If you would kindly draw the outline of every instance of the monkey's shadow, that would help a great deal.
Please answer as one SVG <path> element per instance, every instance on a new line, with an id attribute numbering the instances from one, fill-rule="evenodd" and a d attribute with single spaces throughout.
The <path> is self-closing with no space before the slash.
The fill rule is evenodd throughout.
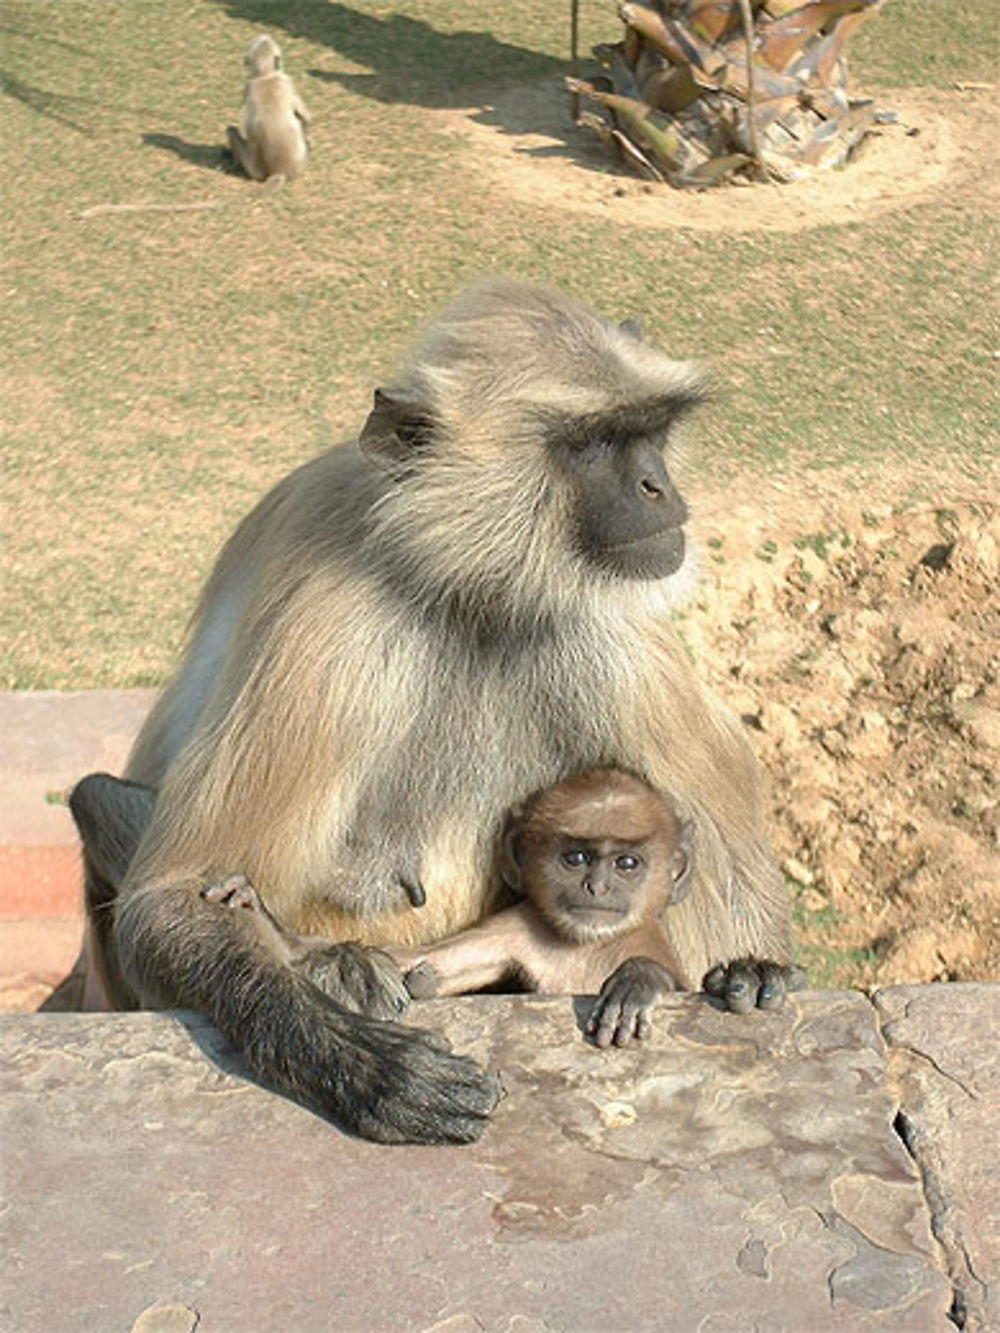
<path id="1" fill-rule="evenodd" d="M 358 1137 L 332 1117 L 307 1102 L 288 1093 L 259 1077 L 246 1065 L 241 1057 L 222 1034 L 210 1021 L 194 1010 L 170 1010 L 168 1016 L 175 1020 L 184 1028 L 194 1044 L 219 1071 L 259 1088 L 273 1096 L 291 1104 L 302 1107 L 334 1127 L 349 1137 Z"/>
<path id="2" fill-rule="evenodd" d="M 183 1027 L 192 1041 L 212 1064 L 223 1073 L 260 1088 L 271 1095 L 303 1108 L 325 1120 L 350 1138 L 358 1137 L 336 1120 L 309 1103 L 275 1087 L 249 1069 L 239 1054 L 210 1020 L 192 1010 L 176 1009 L 169 1012 L 169 1016 Z M 572 1000 L 574 1019 L 583 1040 L 588 1042 L 587 1025 L 595 1000 L 595 996 L 574 996 Z"/>
<path id="3" fill-rule="evenodd" d="M 142 137 L 143 144 L 170 152 L 176 156 L 203 169 L 234 176 L 243 176 L 228 147 L 223 144 L 206 144 L 190 143 L 172 135 L 157 133 L 145 133 Z"/>

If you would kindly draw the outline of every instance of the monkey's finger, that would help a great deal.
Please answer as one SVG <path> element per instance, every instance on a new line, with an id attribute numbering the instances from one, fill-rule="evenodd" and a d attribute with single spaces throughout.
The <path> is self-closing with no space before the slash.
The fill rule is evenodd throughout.
<path id="1" fill-rule="evenodd" d="M 724 997 L 728 1010 L 738 1013 L 747 1013 L 757 1007 L 759 987 L 758 976 L 754 970 L 744 965 L 730 967 L 725 983 Z"/>
<path id="2" fill-rule="evenodd" d="M 360 1076 L 349 1109 L 353 1122 L 348 1126 L 365 1137 L 384 1142 L 469 1142 L 479 1137 L 501 1093 L 498 1079 L 469 1058 L 445 1051 L 436 1034 L 411 1028 L 396 1030 L 383 1049 L 369 1053 L 376 1056 L 374 1063 L 355 1067 Z"/>
<path id="3" fill-rule="evenodd" d="M 648 1038 L 652 1031 L 651 1008 L 644 1008 L 639 1011 L 636 1019 L 635 1028 L 635 1035 L 638 1040 L 644 1040 Z"/>
<path id="4" fill-rule="evenodd" d="M 201 891 L 201 897 L 205 902 L 228 904 L 236 895 L 239 899 L 237 905 L 251 907 L 250 898 L 255 895 L 246 877 L 241 874 L 235 874 L 227 877 L 222 880 L 204 887 Z"/>
<path id="5" fill-rule="evenodd" d="M 626 998 L 620 1009 L 619 1019 L 614 1034 L 614 1044 L 618 1046 L 626 1045 L 637 1032 L 641 1010 L 640 1002 L 632 998 Z"/>
<path id="6" fill-rule="evenodd" d="M 802 989 L 806 982 L 806 976 L 801 968 L 766 961 L 760 964 L 761 981 L 757 1001 L 757 1007 L 764 1010 L 772 1010 L 782 1007 L 789 992 Z"/>
<path id="7" fill-rule="evenodd" d="M 596 1004 L 588 1026 L 594 1041 L 598 1047 L 605 1048 L 611 1045 L 618 1023 L 618 1016 L 620 1012 L 620 1006 L 603 996 Z"/>
<path id="8" fill-rule="evenodd" d="M 765 962 L 760 965 L 760 980 L 756 1003 L 758 1008 L 764 1010 L 774 1010 L 783 1006 L 787 993 L 786 969 L 776 964 Z"/>
<path id="9" fill-rule="evenodd" d="M 724 999 L 726 991 L 727 968 L 725 964 L 720 963 L 712 967 L 706 974 L 702 983 L 702 991 L 716 998 Z"/>

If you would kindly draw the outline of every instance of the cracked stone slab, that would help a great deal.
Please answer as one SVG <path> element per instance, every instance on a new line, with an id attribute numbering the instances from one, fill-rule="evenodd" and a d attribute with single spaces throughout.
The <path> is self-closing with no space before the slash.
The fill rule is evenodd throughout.
<path id="1" fill-rule="evenodd" d="M 720 1013 L 699 996 L 671 997 L 648 1044 L 599 1052 L 580 1037 L 586 1002 L 498 995 L 416 1005 L 412 1020 L 447 1033 L 455 1045 L 501 1070 L 507 1094 L 481 1143 L 463 1148 L 379 1147 L 346 1137 L 319 1116 L 248 1081 L 214 1028 L 189 1014 L 21 1015 L 0 1018 L 6 1301 L 0 1324 L 28 1333 L 129 1329 L 162 1307 L 192 1312 L 203 1329 L 451 1333 L 628 1333 L 632 1330 L 782 1333 L 786 1330 L 946 1330 L 952 1298 L 917 1169 L 892 1126 L 897 1111 L 874 1007 L 859 993 L 797 994 L 782 1013 L 743 1016 Z"/>
<path id="2" fill-rule="evenodd" d="M 970 1333 L 1000 1329 L 1000 986 L 953 983 L 945 986 L 900 986 L 877 992 L 875 1002 L 890 1051 L 891 1069 L 899 1084 L 902 1102 L 900 1117 L 902 1132 L 924 1175 L 925 1192 L 932 1210 L 932 1227 L 947 1256 L 948 1267 L 957 1292 L 956 1314 Z"/>

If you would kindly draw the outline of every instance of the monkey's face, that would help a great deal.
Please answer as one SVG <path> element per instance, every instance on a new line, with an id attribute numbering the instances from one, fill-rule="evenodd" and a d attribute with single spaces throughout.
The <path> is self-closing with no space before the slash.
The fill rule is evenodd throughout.
<path id="1" fill-rule="evenodd" d="M 577 540 L 585 556 L 595 565 L 617 576 L 633 579 L 661 579 L 677 572 L 683 563 L 685 551 L 684 523 L 688 516 L 687 507 L 672 483 L 660 451 L 652 444 L 637 442 L 623 446 L 597 439 L 574 452 L 573 459 L 578 495 Z"/>
<path id="2" fill-rule="evenodd" d="M 636 925 L 645 913 L 649 885 L 650 863 L 645 846 L 611 839 L 559 838 L 546 848 L 536 848 L 525 867 L 524 886 L 540 913 L 560 935 L 578 943 L 613 936 Z"/>

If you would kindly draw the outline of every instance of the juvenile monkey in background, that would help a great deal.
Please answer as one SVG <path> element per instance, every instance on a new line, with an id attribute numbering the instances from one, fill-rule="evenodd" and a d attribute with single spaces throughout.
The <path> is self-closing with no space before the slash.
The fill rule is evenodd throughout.
<path id="1" fill-rule="evenodd" d="M 262 181 L 277 177 L 291 179 L 301 174 L 305 168 L 309 151 L 308 130 L 311 118 L 291 79 L 281 71 L 282 55 L 279 45 L 268 35 L 261 35 L 250 44 L 244 59 L 247 75 L 241 118 L 241 130 L 232 125 L 226 130 L 229 146 L 237 162 L 253 180 Z"/>
<path id="2" fill-rule="evenodd" d="M 532 992 L 599 994 L 586 1028 L 599 1047 L 649 1035 L 653 1010 L 665 995 L 678 988 L 681 968 L 661 917 L 669 902 L 684 899 L 690 887 L 692 829 L 663 798 L 637 777 L 620 769 L 595 769 L 536 792 L 511 813 L 503 844 L 503 878 L 525 900 L 424 951 L 389 949 L 406 974 L 407 987 L 415 998 L 462 993 L 514 978 Z"/>

